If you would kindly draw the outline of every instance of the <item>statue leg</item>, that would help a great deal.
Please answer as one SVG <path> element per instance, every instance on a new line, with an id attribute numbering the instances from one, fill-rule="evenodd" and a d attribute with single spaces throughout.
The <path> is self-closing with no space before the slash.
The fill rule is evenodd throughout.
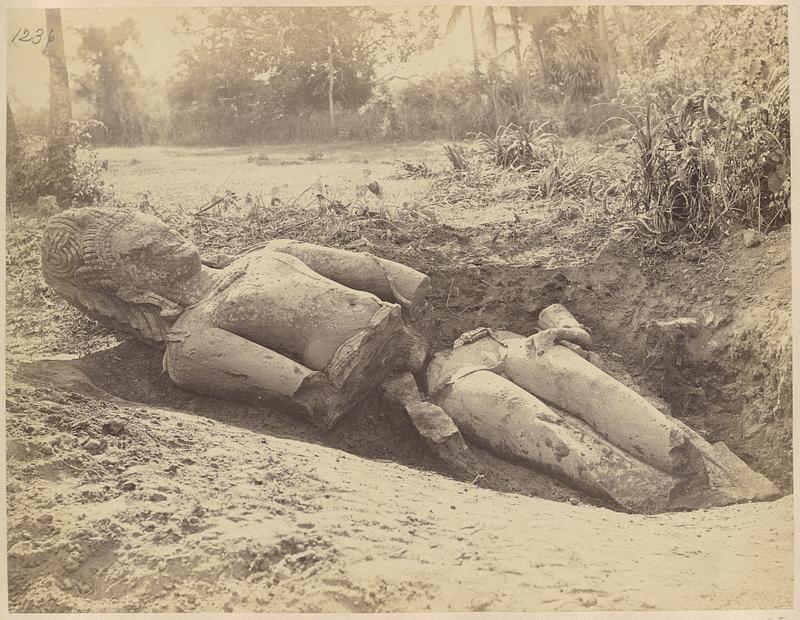
<path id="1" fill-rule="evenodd" d="M 597 435 L 575 418 L 558 414 L 533 395 L 498 374 L 478 368 L 455 375 L 432 399 L 452 418 L 467 437 L 495 452 L 537 466 L 595 496 L 612 499 L 624 508 L 638 512 L 658 512 L 666 507 L 678 480 L 630 455 Z"/>
<path id="2" fill-rule="evenodd" d="M 503 373 L 517 385 L 585 421 L 601 435 L 624 450 L 663 471 L 682 476 L 703 475 L 704 470 L 702 456 L 680 425 L 657 409 L 641 396 L 566 347 L 555 345 L 543 351 L 530 349 L 528 339 L 520 337 L 506 340 L 507 352 L 503 365 Z"/>
<path id="3" fill-rule="evenodd" d="M 309 369 L 288 358 L 247 339 L 210 324 L 201 310 L 189 310 L 179 319 L 169 336 L 163 366 L 176 384 L 192 391 L 217 397 L 227 397 L 301 413 L 316 425 L 329 429 L 346 412 L 349 404 L 345 395 L 335 388 L 323 373 Z"/>
<path id="4" fill-rule="evenodd" d="M 778 491 L 770 481 L 750 469 L 721 443 L 712 445 L 680 421 L 658 411 L 648 401 L 572 351 L 554 343 L 533 349 L 529 346 L 543 343 L 511 333 L 481 329 L 461 336 L 453 350 L 436 355 L 425 376 L 432 399 L 450 415 L 464 435 L 505 456 L 521 459 L 543 468 L 600 497 L 610 497 L 624 507 L 641 513 L 680 508 L 697 508 L 775 497 Z M 556 326 L 546 331 L 582 329 L 571 326 Z"/>

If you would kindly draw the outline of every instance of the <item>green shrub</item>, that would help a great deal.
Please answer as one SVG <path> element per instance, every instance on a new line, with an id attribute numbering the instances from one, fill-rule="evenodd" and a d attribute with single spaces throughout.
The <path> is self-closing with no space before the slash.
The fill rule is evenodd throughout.
<path id="1" fill-rule="evenodd" d="M 627 198 L 646 229 L 653 234 L 685 236 L 698 240 L 722 233 L 735 221 L 765 231 L 788 222 L 790 218 L 789 198 L 790 190 L 789 111 L 788 74 L 780 70 L 769 72 L 762 60 L 754 65 L 751 81 L 743 84 L 737 97 L 723 105 L 720 98 L 708 92 L 680 98 L 669 112 L 651 103 L 643 108 L 627 108 L 627 120 L 635 130 L 632 140 L 635 154 L 627 187 Z"/>
<path id="2" fill-rule="evenodd" d="M 16 144 L 9 148 L 7 175 L 7 201 L 10 208 L 22 212 L 42 196 L 55 196 L 61 208 L 96 203 L 104 194 L 104 181 L 101 177 L 101 166 L 98 162 L 96 152 L 91 145 L 91 132 L 97 130 L 99 124 L 95 120 L 82 123 L 73 122 L 64 142 L 60 144 L 37 137 L 21 137 Z"/>
<path id="3" fill-rule="evenodd" d="M 726 132 L 721 139 L 720 155 L 726 200 L 744 219 L 749 225 L 760 230 L 767 230 L 790 221 L 790 176 L 789 75 L 783 68 L 771 69 L 761 60 L 754 62 L 746 86 L 732 104 Z"/>

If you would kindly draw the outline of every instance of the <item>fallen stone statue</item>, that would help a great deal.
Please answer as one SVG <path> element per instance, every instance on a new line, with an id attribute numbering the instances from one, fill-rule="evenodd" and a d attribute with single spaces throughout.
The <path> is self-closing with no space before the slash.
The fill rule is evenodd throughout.
<path id="1" fill-rule="evenodd" d="M 420 371 L 428 353 L 427 345 L 404 325 L 398 301 L 413 310 L 423 299 L 430 285 L 428 277 L 408 267 L 369 255 L 284 240 L 275 240 L 234 260 L 220 270 L 204 265 L 197 250 L 159 219 L 136 211 L 84 208 L 64 212 L 49 219 L 43 235 L 42 266 L 45 281 L 64 298 L 90 316 L 132 334 L 146 342 L 165 345 L 164 367 L 175 384 L 200 393 L 258 401 L 298 411 L 320 426 L 329 427 L 369 392 L 396 371 Z"/>
<path id="2" fill-rule="evenodd" d="M 586 359 L 592 337 L 565 308 L 557 304 L 544 309 L 539 318 L 540 331 L 529 337 L 483 328 L 462 335 L 451 350 L 438 353 L 425 370 L 429 344 L 403 320 L 421 306 L 431 285 L 427 276 L 406 266 L 374 256 L 286 240 L 269 241 L 216 269 L 204 263 L 196 249 L 158 219 L 136 211 L 84 208 L 64 212 L 49 219 L 43 235 L 42 268 L 46 282 L 63 297 L 89 315 L 165 349 L 163 365 L 173 382 L 191 391 L 263 403 L 299 413 L 328 429 L 376 388 L 405 411 L 424 440 L 446 461 L 455 465 L 467 447 L 462 436 L 506 458 L 546 471 L 589 494 L 639 513 L 703 507 L 772 498 L 780 494 L 772 483 L 752 470 L 721 443 L 712 444 Z M 420 393 L 413 375 L 424 371 L 426 399 Z"/>

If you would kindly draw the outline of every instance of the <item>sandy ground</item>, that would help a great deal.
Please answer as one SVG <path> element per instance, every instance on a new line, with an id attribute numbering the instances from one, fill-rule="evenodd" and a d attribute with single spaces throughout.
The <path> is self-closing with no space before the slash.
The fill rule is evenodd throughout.
<path id="1" fill-rule="evenodd" d="M 12 395 L 9 408 L 9 545 L 10 590 L 12 611 L 484 611 L 605 610 L 777 608 L 791 606 L 792 578 L 791 496 L 769 503 L 645 517 L 491 491 L 391 463 L 363 459 L 337 450 L 269 436 L 176 411 L 106 403 L 25 388 Z"/>

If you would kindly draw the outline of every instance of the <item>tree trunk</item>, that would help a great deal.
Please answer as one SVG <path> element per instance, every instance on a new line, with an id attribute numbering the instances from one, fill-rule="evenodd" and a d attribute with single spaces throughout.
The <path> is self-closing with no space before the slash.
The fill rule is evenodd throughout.
<path id="1" fill-rule="evenodd" d="M 7 100 L 7 154 L 10 155 L 12 150 L 16 148 L 19 140 L 19 135 L 17 131 L 12 112 L 9 102 Z"/>
<path id="2" fill-rule="evenodd" d="M 549 73 L 546 67 L 544 54 L 543 50 L 542 41 L 536 38 L 536 46 L 537 52 L 540 68 L 540 74 L 541 84 L 543 88 L 548 84 L 549 78 Z"/>
<path id="3" fill-rule="evenodd" d="M 48 32 L 53 32 L 54 39 L 48 47 L 50 112 L 50 134 L 63 132 L 68 129 L 71 118 L 71 105 L 68 74 L 64 46 L 60 9 L 46 9 L 46 24 Z"/>
<path id="4" fill-rule="evenodd" d="M 72 156 L 69 141 L 71 110 L 69 83 L 64 46 L 60 9 L 45 9 L 47 32 L 52 34 L 54 38 L 47 48 L 49 67 L 49 135 L 47 151 L 51 177 L 58 181 L 49 189 L 55 195 L 60 203 L 68 203 L 71 199 L 71 164 Z"/>
<path id="5" fill-rule="evenodd" d="M 19 135 L 13 117 L 9 102 L 7 101 L 7 106 L 6 165 L 6 179 L 7 195 L 14 188 L 14 184 L 17 182 L 16 167 L 19 139 Z M 11 202 L 7 197 L 6 203 L 7 207 L 7 213 L 13 216 L 14 212 Z"/>
<path id="6" fill-rule="evenodd" d="M 620 39 L 622 43 L 620 51 L 620 55 L 621 63 L 623 68 L 629 68 L 632 64 L 632 60 L 629 46 L 627 43 L 627 26 L 625 17 L 619 6 L 613 6 L 613 14 L 619 31 L 621 35 Z"/>
<path id="7" fill-rule="evenodd" d="M 330 8 L 326 10 L 327 17 L 328 39 L 328 99 L 331 131 L 335 131 L 334 98 L 334 77 L 333 50 L 334 42 L 332 21 L 330 12 Z"/>
<path id="8" fill-rule="evenodd" d="M 511 26 L 514 42 L 513 50 L 515 57 L 517 71 L 518 75 L 521 75 L 523 70 L 520 34 L 520 20 L 517 6 L 508 8 L 511 21 Z"/>
<path id="9" fill-rule="evenodd" d="M 478 80 L 480 74 L 479 65 L 479 51 L 473 13 L 472 6 L 467 6 L 472 44 L 473 58 L 473 70 L 474 82 L 477 90 Z"/>
<path id="10" fill-rule="evenodd" d="M 498 95 L 497 88 L 499 68 L 498 63 L 499 54 L 497 44 L 497 26 L 494 17 L 494 8 L 488 5 L 485 10 L 487 19 L 489 24 L 492 49 L 492 56 L 489 68 L 490 90 L 494 125 L 493 129 L 497 129 L 500 124 L 500 120 L 498 106 Z"/>
<path id="11" fill-rule="evenodd" d="M 596 10 L 596 14 L 598 34 L 600 49 L 601 80 L 604 94 L 609 99 L 615 96 L 617 87 L 617 72 L 615 59 L 608 40 L 604 6 L 598 6 Z"/>

